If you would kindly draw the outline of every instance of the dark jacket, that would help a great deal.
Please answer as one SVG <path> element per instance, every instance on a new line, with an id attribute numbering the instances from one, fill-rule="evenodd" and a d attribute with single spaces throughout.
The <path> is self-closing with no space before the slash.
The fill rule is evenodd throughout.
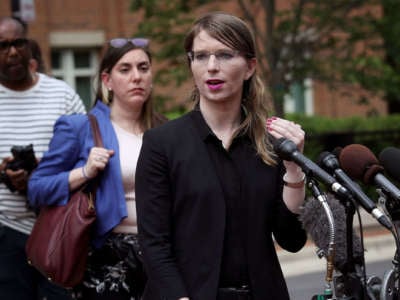
<path id="1" fill-rule="evenodd" d="M 222 189 L 202 137 L 194 124 L 191 113 L 145 133 L 136 173 L 136 189 L 139 236 L 144 255 L 144 262 L 149 279 L 143 300 L 169 299 L 174 300 L 187 295 L 192 300 L 216 300 L 224 236 L 225 216 L 225 204 Z M 276 253 L 272 234 L 281 247 L 292 252 L 300 250 L 305 245 L 306 235 L 296 215 L 290 212 L 282 201 L 282 176 L 280 168 L 268 166 L 258 157 L 252 156 L 244 173 L 247 209 L 242 212 L 247 215 L 247 234 L 246 247 L 250 282 L 254 300 L 279 299 L 289 299 L 287 289 Z"/>

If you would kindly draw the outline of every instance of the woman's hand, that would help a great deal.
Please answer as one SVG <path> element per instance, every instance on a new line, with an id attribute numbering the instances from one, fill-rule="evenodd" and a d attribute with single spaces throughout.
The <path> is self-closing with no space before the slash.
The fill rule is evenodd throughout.
<path id="1" fill-rule="evenodd" d="M 69 175 L 69 187 L 71 191 L 77 189 L 89 180 L 95 177 L 99 172 L 105 168 L 109 161 L 110 157 L 114 154 L 114 150 L 110 150 L 103 148 L 93 147 L 90 152 L 86 164 L 82 167 L 76 168 L 72 170 Z"/>
<path id="2" fill-rule="evenodd" d="M 300 213 L 300 207 L 304 204 L 305 190 L 305 175 L 301 168 L 295 163 L 291 161 L 285 161 L 284 159 L 283 163 L 286 169 L 286 172 L 283 178 L 285 185 L 283 191 L 283 200 L 288 208 L 288 209 L 297 214 Z M 270 134 L 277 139 L 282 138 L 287 138 L 295 143 L 299 151 L 303 152 L 305 134 L 300 125 L 299 125 L 291 121 L 275 117 L 267 119 L 267 129 Z"/>
<path id="3" fill-rule="evenodd" d="M 87 161 L 83 168 L 84 176 L 90 179 L 90 178 L 94 178 L 97 174 L 105 168 L 109 161 L 110 157 L 114 154 L 114 150 L 109 150 L 105 148 L 95 147 L 94 146 L 91 150 Z"/>
<path id="4" fill-rule="evenodd" d="M 280 118 L 276 117 L 272 117 L 267 119 L 267 129 L 269 133 L 273 136 L 278 139 L 283 137 L 288 139 L 294 142 L 300 152 L 303 152 L 304 146 L 305 133 L 302 129 L 300 125 L 290 121 Z M 299 167 L 293 162 L 287 161 L 283 161 L 288 174 L 297 173 L 299 172 Z"/>

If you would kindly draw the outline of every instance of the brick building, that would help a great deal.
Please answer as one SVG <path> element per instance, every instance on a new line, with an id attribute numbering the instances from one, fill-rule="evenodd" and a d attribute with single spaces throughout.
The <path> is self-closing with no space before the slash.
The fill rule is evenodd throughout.
<path id="1" fill-rule="evenodd" d="M 89 107 L 93 97 L 93 76 L 97 71 L 99 56 L 106 41 L 114 37 L 128 37 L 133 36 L 138 25 L 142 18 L 140 13 L 135 13 L 130 10 L 130 0 L 40 0 L 31 0 L 34 4 L 35 19 L 29 23 L 29 37 L 36 39 L 41 46 L 48 73 L 52 75 L 63 79 L 76 89 Z M 357 115 L 367 115 L 371 113 L 385 114 L 387 110 L 385 102 L 375 98 L 369 105 L 359 105 L 356 99 L 344 89 L 333 91 L 326 86 L 317 82 L 307 81 L 302 88 L 295 89 L 296 99 L 287 99 L 285 105 L 285 112 L 300 111 L 310 114 L 335 117 Z M 177 90 L 175 86 L 160 89 L 163 93 L 167 93 L 180 101 L 189 94 L 190 83 Z M 12 15 L 12 0 L 2 0 L 0 4 L 0 16 Z M 231 5 L 224 5 L 223 10 L 237 14 L 241 12 L 232 0 Z M 353 93 L 355 87 L 346 88 Z M 154 65 L 157 69 L 157 61 Z"/>

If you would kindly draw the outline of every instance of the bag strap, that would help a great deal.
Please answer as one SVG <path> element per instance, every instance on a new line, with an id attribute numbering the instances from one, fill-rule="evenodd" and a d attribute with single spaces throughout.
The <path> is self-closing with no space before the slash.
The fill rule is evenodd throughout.
<path id="1" fill-rule="evenodd" d="M 88 114 L 88 116 L 90 123 L 94 140 L 94 143 L 96 147 L 104 147 L 97 119 L 93 114 Z M 102 174 L 98 174 L 94 179 L 93 177 L 93 183 L 91 187 L 91 194 L 93 205 L 95 204 L 95 200 L 96 192 L 98 186 L 100 182 L 100 175 Z"/>
<path id="2" fill-rule="evenodd" d="M 101 135 L 98 124 L 97 119 L 93 114 L 90 114 L 88 115 L 91 126 L 92 132 L 94 139 L 94 143 L 96 147 L 104 147 L 103 144 Z"/>

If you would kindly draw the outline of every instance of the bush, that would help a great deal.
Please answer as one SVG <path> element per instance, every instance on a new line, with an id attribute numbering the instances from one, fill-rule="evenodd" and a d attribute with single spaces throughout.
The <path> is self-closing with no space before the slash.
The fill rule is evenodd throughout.
<path id="1" fill-rule="evenodd" d="M 286 118 L 300 124 L 306 133 L 305 155 L 315 160 L 322 151 L 331 151 L 336 147 L 344 147 L 350 144 L 362 144 L 369 148 L 374 153 L 377 155 L 385 148 L 389 146 L 400 147 L 400 115 L 394 115 L 364 118 L 360 117 L 338 118 L 333 119 L 325 117 L 297 115 L 294 114 L 285 116 Z"/>

